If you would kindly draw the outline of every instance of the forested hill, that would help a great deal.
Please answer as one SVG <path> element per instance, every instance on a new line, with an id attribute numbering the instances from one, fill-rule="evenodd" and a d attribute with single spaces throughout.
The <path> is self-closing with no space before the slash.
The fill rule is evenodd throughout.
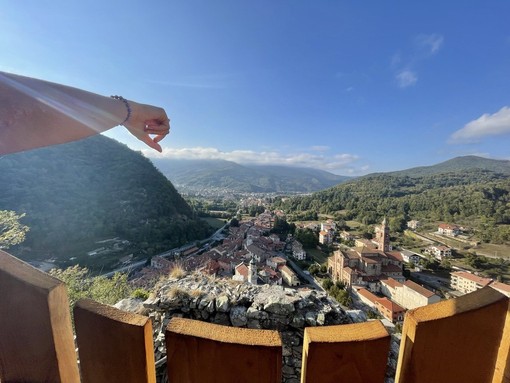
<path id="1" fill-rule="evenodd" d="M 386 174 L 398 176 L 408 176 L 412 177 L 462 171 L 471 170 L 486 170 L 507 175 L 510 176 L 510 160 L 498 160 L 485 158 L 477 156 L 469 155 L 454 158 L 432 166 L 424 166 L 398 171 L 387 173 Z"/>
<path id="2" fill-rule="evenodd" d="M 4 156 L 0 160 L 0 210 L 11 210 L 26 214 L 22 221 L 31 228 L 23 247 L 29 247 L 33 250 L 28 256 L 56 255 L 60 257 L 70 257 L 77 248 L 86 248 L 98 240 L 113 237 L 119 237 L 138 244 L 145 243 L 157 250 L 174 246 L 205 236 L 212 229 L 202 221 L 193 218 L 191 209 L 169 181 L 142 155 L 111 139 L 100 135 L 72 143 Z"/>
<path id="3" fill-rule="evenodd" d="M 426 218 L 451 222 L 458 222 L 468 219 L 490 221 L 494 223 L 510 223 L 510 179 L 508 175 L 485 170 L 475 169 L 412 177 L 404 175 L 381 174 L 366 176 L 308 196 L 291 198 L 277 203 L 277 207 L 282 208 L 294 218 L 307 218 L 316 213 L 326 213 L 335 215 L 340 218 L 355 219 L 366 224 L 377 223 L 383 216 L 407 219 L 414 219 Z"/>

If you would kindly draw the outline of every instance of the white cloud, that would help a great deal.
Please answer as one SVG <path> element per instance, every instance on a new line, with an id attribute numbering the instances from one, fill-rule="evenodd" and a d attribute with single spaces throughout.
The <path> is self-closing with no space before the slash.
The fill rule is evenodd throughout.
<path id="1" fill-rule="evenodd" d="M 312 146 L 310 149 L 314 151 L 323 152 L 329 151 L 331 147 L 327 146 L 315 145 L 317 146 Z"/>
<path id="2" fill-rule="evenodd" d="M 444 36 L 437 34 L 422 34 L 417 36 L 416 41 L 418 47 L 424 49 L 429 55 L 433 55 L 437 53 L 443 44 L 444 40 Z"/>
<path id="3" fill-rule="evenodd" d="M 225 160 L 243 164 L 276 165 L 281 165 L 301 167 L 309 167 L 329 171 L 337 174 L 354 173 L 359 174 L 364 172 L 360 169 L 353 169 L 352 164 L 360 158 L 357 155 L 345 153 L 326 156 L 321 153 L 294 153 L 286 154 L 273 151 L 265 151 L 259 152 L 248 150 L 221 151 L 215 148 L 207 147 L 182 148 L 178 149 L 164 147 L 162 154 L 150 149 L 143 149 L 142 152 L 146 157 L 153 158 L 188 159 Z M 330 149 L 328 147 L 322 146 L 314 148 Z"/>
<path id="4" fill-rule="evenodd" d="M 412 71 L 408 69 L 405 69 L 401 71 L 396 75 L 396 79 L 399 87 L 404 88 L 414 85 L 416 83 L 418 79 L 416 74 Z"/>
<path id="5" fill-rule="evenodd" d="M 450 142 L 453 143 L 474 142 L 485 136 L 492 136 L 497 135 L 510 134 L 510 107 L 504 106 L 497 112 L 493 114 L 484 114 L 477 119 L 468 123 L 462 128 L 453 133 L 450 138 Z"/>

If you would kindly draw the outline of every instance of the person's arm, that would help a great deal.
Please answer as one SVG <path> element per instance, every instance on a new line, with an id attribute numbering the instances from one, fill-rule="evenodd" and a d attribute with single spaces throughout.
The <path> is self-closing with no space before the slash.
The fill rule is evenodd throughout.
<path id="1" fill-rule="evenodd" d="M 77 140 L 105 131 L 115 126 L 122 124 L 137 138 L 156 150 L 161 151 L 159 143 L 169 132 L 169 120 L 164 109 L 127 100 L 131 111 L 127 121 L 128 109 L 124 101 L 96 94 L 79 89 L 45 81 L 3 72 L 0 72 L 0 155 Z"/>

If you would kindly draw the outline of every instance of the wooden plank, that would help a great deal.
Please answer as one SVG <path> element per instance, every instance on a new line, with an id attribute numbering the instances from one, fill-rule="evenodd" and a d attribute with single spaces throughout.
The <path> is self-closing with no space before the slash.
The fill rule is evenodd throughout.
<path id="1" fill-rule="evenodd" d="M 344 325 L 305 328 L 304 338 L 301 383 L 339 383 L 343 382 L 356 383 L 380 383 L 384 381 L 390 344 L 390 336 L 380 321 L 373 321 L 369 322 Z"/>
<path id="2" fill-rule="evenodd" d="M 71 324 L 69 306 L 66 288 L 62 282 L 38 270 L 5 252 L 0 250 L 0 382 L 80 382 Z"/>
<path id="3" fill-rule="evenodd" d="M 501 346 L 508 347 L 508 341 L 503 338 L 509 307 L 508 298 L 488 286 L 470 294 L 408 311 L 405 318 L 397 368 L 396 382 L 404 383 L 431 383 L 469 382 L 486 383 L 493 382 L 499 353 L 504 357 L 509 354 L 499 351 Z M 504 372 L 506 361 L 502 362 L 498 368 Z"/>
<path id="4" fill-rule="evenodd" d="M 81 299 L 76 304 L 74 310 L 75 325 L 82 378 L 83 383 L 155 383 L 155 365 L 153 347 L 152 323 L 148 317 L 122 311 L 110 306 L 104 305 L 89 299 Z"/>
<path id="5" fill-rule="evenodd" d="M 229 327 L 189 319 L 173 318 L 167 327 L 166 334 L 168 377 L 171 383 L 183 382 L 190 383 L 227 383 L 232 382 L 255 383 L 281 383 L 282 353 L 281 338 L 277 331 Z"/>

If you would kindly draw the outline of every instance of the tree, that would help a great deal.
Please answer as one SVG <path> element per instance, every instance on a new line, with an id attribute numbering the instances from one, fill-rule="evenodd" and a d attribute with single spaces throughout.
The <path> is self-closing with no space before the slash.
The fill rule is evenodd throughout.
<path id="1" fill-rule="evenodd" d="M 318 238 L 316 234 L 310 229 L 306 228 L 308 229 L 298 229 L 296 232 L 295 236 L 298 241 L 302 244 L 304 248 L 315 248 L 318 244 Z"/>
<path id="2" fill-rule="evenodd" d="M 82 298 L 90 298 L 104 304 L 114 304 L 120 300 L 127 297 L 131 294 L 132 290 L 127 281 L 127 274 L 117 273 L 111 278 L 107 278 L 103 276 L 91 277 L 89 270 L 85 268 L 76 265 L 65 269 L 54 269 L 50 270 L 49 274 L 59 279 L 65 283 L 68 289 L 68 295 L 71 308 L 73 307 L 76 301 Z"/>
<path id="3" fill-rule="evenodd" d="M 26 233 L 29 231 L 29 227 L 20 223 L 20 219 L 26 215 L 24 214 L 17 214 L 13 211 L 0 210 L 0 249 L 6 249 L 11 246 L 16 245 L 23 242 L 25 238 Z"/>
<path id="4" fill-rule="evenodd" d="M 329 278 L 327 278 L 322 281 L 322 286 L 325 290 L 329 290 L 333 285 L 333 281 Z"/>

